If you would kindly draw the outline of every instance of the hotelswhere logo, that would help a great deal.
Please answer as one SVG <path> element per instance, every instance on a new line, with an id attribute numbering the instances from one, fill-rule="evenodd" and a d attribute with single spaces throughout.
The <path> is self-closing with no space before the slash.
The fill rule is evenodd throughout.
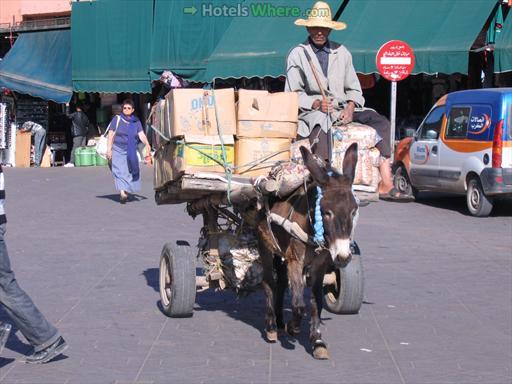
<path id="1" fill-rule="evenodd" d="M 211 2 L 204 2 L 199 7 L 193 6 L 183 8 L 183 13 L 188 14 L 193 16 L 198 15 L 204 17 L 307 17 L 314 16 L 318 17 L 330 15 L 329 9 L 315 8 L 311 8 L 303 9 L 297 6 L 276 5 L 269 2 L 255 2 L 248 5 L 240 3 L 231 5 L 221 4 L 215 4 Z"/>

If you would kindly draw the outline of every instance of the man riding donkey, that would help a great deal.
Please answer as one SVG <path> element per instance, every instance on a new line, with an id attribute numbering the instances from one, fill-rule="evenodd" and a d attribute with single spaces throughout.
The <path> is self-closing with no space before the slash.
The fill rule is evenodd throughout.
<path id="1" fill-rule="evenodd" d="M 364 101 L 361 86 L 352 63 L 352 56 L 344 46 L 328 39 L 331 30 L 342 30 L 346 28 L 345 23 L 332 20 L 330 7 L 327 3 L 319 1 L 314 4 L 307 19 L 297 19 L 294 24 L 306 27 L 309 35 L 306 41 L 292 49 L 287 58 L 287 69 L 285 90 L 299 93 L 299 118 L 298 135 L 303 138 L 309 138 L 314 153 L 325 160 L 330 160 L 331 145 L 330 130 L 333 124 L 345 124 L 356 122 L 373 127 L 382 139 L 376 145 L 383 159 L 379 167 L 381 179 L 379 186 L 380 199 L 398 201 L 411 200 L 410 196 L 402 195 L 394 188 L 390 164 L 391 151 L 390 142 L 390 123 L 385 117 L 370 109 L 364 108 Z"/>

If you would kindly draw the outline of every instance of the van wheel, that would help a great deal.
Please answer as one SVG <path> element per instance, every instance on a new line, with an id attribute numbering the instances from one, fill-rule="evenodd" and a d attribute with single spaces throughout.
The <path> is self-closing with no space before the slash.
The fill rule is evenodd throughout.
<path id="1" fill-rule="evenodd" d="M 394 175 L 393 181 L 395 189 L 397 189 L 400 193 L 417 198 L 418 194 L 418 190 L 412 186 L 409 178 L 407 172 L 403 166 L 399 166 L 396 171 Z"/>
<path id="2" fill-rule="evenodd" d="M 480 217 L 487 217 L 493 209 L 493 201 L 485 195 L 479 179 L 477 178 L 473 178 L 469 180 L 467 191 L 467 205 L 468 209 L 473 216 Z"/>

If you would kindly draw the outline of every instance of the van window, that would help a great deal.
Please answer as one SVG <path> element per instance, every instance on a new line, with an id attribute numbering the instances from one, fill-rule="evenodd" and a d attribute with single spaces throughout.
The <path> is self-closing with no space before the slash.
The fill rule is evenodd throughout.
<path id="1" fill-rule="evenodd" d="M 420 139 L 433 140 L 437 140 L 439 136 L 445 110 L 445 106 L 439 106 L 431 111 L 425 120 L 421 128 Z"/>
<path id="2" fill-rule="evenodd" d="M 445 136 L 447 138 L 464 138 L 466 137 L 471 109 L 470 107 L 453 107 L 450 112 L 449 117 L 448 125 Z"/>

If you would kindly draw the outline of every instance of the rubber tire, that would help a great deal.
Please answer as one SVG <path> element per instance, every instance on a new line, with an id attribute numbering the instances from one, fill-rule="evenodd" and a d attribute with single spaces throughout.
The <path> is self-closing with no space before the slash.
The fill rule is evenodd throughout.
<path id="1" fill-rule="evenodd" d="M 405 170 L 404 166 L 399 166 L 396 170 L 393 179 L 393 183 L 395 188 L 401 193 L 411 196 L 418 197 L 418 190 L 412 186 L 411 182 L 406 170 Z"/>
<path id="2" fill-rule="evenodd" d="M 192 317 L 196 293 L 196 256 L 191 247 L 184 245 L 174 245 L 170 243 L 166 243 L 162 250 L 159 267 L 159 287 L 161 308 L 164 314 L 172 318 L 188 317 Z"/>
<path id="3" fill-rule="evenodd" d="M 330 312 L 336 314 L 357 314 L 359 311 L 363 302 L 364 290 L 364 274 L 362 260 L 359 248 L 354 241 L 351 261 L 344 268 L 336 268 L 337 282 L 336 286 L 330 285 L 324 287 L 324 307 Z"/>
<path id="4" fill-rule="evenodd" d="M 487 217 L 491 212 L 493 208 L 493 201 L 485 195 L 479 179 L 476 177 L 474 177 L 469 180 L 468 185 L 466 197 L 466 201 L 469 212 L 474 216 L 479 217 Z"/>

